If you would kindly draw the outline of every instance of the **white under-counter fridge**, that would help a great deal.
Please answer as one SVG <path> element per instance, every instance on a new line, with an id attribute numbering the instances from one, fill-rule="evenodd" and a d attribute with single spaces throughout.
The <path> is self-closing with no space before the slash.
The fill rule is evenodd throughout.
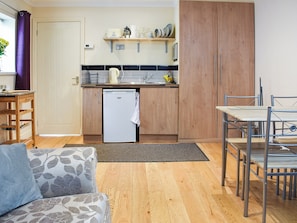
<path id="1" fill-rule="evenodd" d="M 136 142 L 136 131 L 137 127 L 135 123 L 130 120 L 132 116 L 135 111 L 136 99 L 136 89 L 103 89 L 103 142 Z"/>

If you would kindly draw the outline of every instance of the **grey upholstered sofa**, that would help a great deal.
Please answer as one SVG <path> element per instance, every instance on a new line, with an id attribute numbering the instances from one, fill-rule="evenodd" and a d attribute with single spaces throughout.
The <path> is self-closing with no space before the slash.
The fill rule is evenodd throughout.
<path id="1" fill-rule="evenodd" d="M 110 223 L 110 208 L 108 198 L 106 194 L 97 191 L 95 176 L 97 161 L 95 148 L 91 147 L 76 147 L 74 148 L 44 149 L 33 149 L 27 150 L 27 155 L 29 159 L 29 165 L 33 172 L 34 178 L 40 190 L 42 198 L 34 200 L 18 207 L 0 217 L 0 223 L 5 222 L 43 222 L 47 223 L 52 222 L 71 222 Z"/>

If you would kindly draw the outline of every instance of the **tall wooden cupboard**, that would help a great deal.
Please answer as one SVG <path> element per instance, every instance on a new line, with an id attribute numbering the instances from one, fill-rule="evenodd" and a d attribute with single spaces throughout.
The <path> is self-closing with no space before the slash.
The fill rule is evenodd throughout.
<path id="1" fill-rule="evenodd" d="M 223 105 L 224 94 L 241 95 L 252 95 L 255 93 L 254 80 L 254 3 L 235 3 L 188 1 L 180 1 L 180 53 L 179 68 L 180 72 L 179 99 L 179 141 L 210 141 L 216 139 L 220 139 L 222 132 L 221 114 L 216 109 L 216 105 Z"/>

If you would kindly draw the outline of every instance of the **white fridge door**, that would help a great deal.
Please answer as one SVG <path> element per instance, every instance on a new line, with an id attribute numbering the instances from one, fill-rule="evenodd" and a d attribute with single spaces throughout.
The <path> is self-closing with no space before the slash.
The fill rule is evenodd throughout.
<path id="1" fill-rule="evenodd" d="M 130 121 L 134 111 L 135 107 L 135 97 L 136 89 L 104 89 L 103 92 L 103 142 L 136 142 L 136 125 Z"/>

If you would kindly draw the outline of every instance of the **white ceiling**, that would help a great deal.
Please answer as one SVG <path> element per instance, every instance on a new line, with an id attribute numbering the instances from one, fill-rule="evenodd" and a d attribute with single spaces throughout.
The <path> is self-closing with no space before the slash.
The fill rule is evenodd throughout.
<path id="1" fill-rule="evenodd" d="M 99 7 L 97 6 L 104 7 L 173 7 L 177 5 L 179 1 L 180 0 L 23 0 L 26 2 L 30 5 L 34 7 Z"/>

